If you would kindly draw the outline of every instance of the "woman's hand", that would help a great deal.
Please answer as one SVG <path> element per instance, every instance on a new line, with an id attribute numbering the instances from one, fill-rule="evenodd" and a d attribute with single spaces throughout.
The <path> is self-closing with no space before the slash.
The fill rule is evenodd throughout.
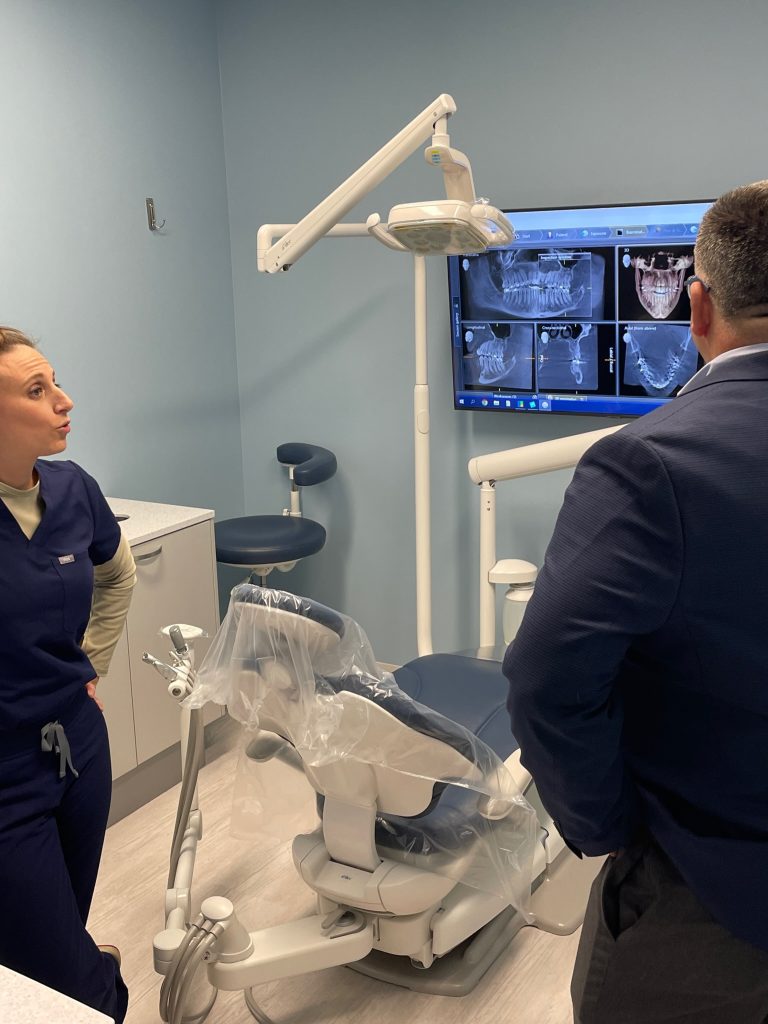
<path id="1" fill-rule="evenodd" d="M 94 700 L 98 707 L 103 713 L 104 709 L 104 705 L 96 693 L 96 688 L 99 681 L 99 677 L 95 677 L 93 680 L 85 684 L 86 691 L 89 697 Z"/>

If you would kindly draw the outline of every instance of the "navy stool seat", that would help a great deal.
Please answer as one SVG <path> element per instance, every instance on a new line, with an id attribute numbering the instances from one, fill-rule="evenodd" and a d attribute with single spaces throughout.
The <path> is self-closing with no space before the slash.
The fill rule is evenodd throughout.
<path id="1" fill-rule="evenodd" d="M 325 527 L 313 520 L 298 516 L 262 515 L 233 518 L 215 524 L 216 557 L 219 562 L 243 566 L 268 565 L 290 562 L 318 552 L 324 545 L 326 538 Z"/>

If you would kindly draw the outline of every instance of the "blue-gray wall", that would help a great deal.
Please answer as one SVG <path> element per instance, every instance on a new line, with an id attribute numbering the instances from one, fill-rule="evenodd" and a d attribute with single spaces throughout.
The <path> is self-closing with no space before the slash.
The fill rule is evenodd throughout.
<path id="1" fill-rule="evenodd" d="M 411 261 L 367 241 L 330 240 L 319 243 L 289 274 L 256 276 L 254 235 L 261 222 L 295 222 L 441 92 L 451 92 L 460 108 L 449 124 L 453 144 L 471 157 L 477 190 L 498 205 L 526 207 L 705 197 L 768 174 L 768 143 L 760 119 L 761 99 L 768 91 L 768 6 L 761 0 L 582 0 L 484 0 L 290 1 L 221 0 L 218 5 L 225 148 L 227 161 L 246 505 L 250 512 L 275 511 L 283 502 L 284 485 L 272 453 L 281 440 L 309 440 L 335 449 L 341 467 L 335 480 L 306 494 L 306 509 L 330 527 L 328 548 L 286 578 L 286 584 L 349 612 L 365 625 L 380 659 L 398 661 L 415 653 L 414 549 L 411 416 L 413 370 Z M 607 420 L 458 413 L 452 410 L 445 263 L 435 258 L 429 266 L 430 374 L 432 384 L 434 608 L 436 650 L 469 646 L 476 641 L 477 492 L 465 473 L 467 458 L 476 454 L 609 424 Z M 541 559 L 569 475 L 563 473 L 510 485 L 500 493 L 499 555 Z M 399 203 L 441 195 L 441 178 L 415 155 L 348 217 L 356 220 Z"/>
<path id="2" fill-rule="evenodd" d="M 280 509 L 287 490 L 273 455 L 278 442 L 293 439 L 316 441 L 336 450 L 341 468 L 334 481 L 305 493 L 305 510 L 330 526 L 327 549 L 278 581 L 335 605 L 361 620 L 382 660 L 401 660 L 415 653 L 411 411 L 413 366 L 411 261 L 366 241 L 323 241 L 289 274 L 266 278 L 255 271 L 255 235 L 261 222 L 297 220 L 443 90 L 452 93 L 460 108 L 449 124 L 454 145 L 471 155 L 478 190 L 500 205 L 519 206 L 706 197 L 768 173 L 768 143 L 759 118 L 767 88 L 768 5 L 762 0 L 583 0 L 478 0 L 326 0 L 0 0 L 0 120 L 3 148 L 0 188 L 0 318 L 36 335 L 77 402 L 70 453 L 96 474 L 107 491 L 124 496 L 215 507 L 220 516 Z M 471 455 L 604 425 L 605 421 L 457 413 L 452 410 L 444 260 L 429 262 L 430 364 L 432 386 L 435 639 L 438 650 L 469 646 L 476 637 L 477 494 L 464 469 Z M 499 553 L 541 559 L 569 474 L 510 485 L 500 493 Z M 393 203 L 440 195 L 441 178 L 415 155 L 352 214 L 387 213 Z M 155 236 L 145 226 L 144 197 L 153 195 L 167 228 Z"/>
<path id="3" fill-rule="evenodd" d="M 215 16 L 212 0 L 0 0 L 0 149 L 0 322 L 22 327 L 36 337 L 75 402 L 69 454 L 95 474 L 108 494 L 208 507 L 237 515 L 244 506 L 234 338 L 231 272 Z M 144 200 L 153 195 L 166 228 L 155 236 L 148 230 Z"/>

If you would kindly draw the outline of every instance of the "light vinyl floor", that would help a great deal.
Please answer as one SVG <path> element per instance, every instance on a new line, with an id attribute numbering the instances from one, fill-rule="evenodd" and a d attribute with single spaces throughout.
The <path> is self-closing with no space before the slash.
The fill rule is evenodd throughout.
<path id="1" fill-rule="evenodd" d="M 276 1024 L 482 1024 L 573 1024 L 568 987 L 579 934 L 560 938 L 525 927 L 472 993 L 462 998 L 428 996 L 385 984 L 340 968 L 275 982 L 255 990 L 255 999 Z M 96 942 L 118 944 L 123 954 L 123 973 L 131 995 L 126 1024 L 158 1024 L 158 1000 L 161 978 L 152 971 L 152 939 L 164 926 L 163 904 L 170 846 L 179 790 L 178 785 L 108 829 L 102 865 L 88 927 Z M 243 923 L 250 932 L 315 912 L 312 896 L 293 868 L 288 843 L 276 846 L 274 840 L 242 840 L 231 836 L 230 817 L 236 758 L 230 739 L 208 753 L 209 762 L 200 775 L 199 796 L 203 817 L 203 837 L 198 847 L 193 894 L 195 912 L 206 895 L 223 895 L 232 900 Z M 248 1024 L 253 1021 L 240 993 L 220 993 L 208 1019 L 211 1024 Z"/>

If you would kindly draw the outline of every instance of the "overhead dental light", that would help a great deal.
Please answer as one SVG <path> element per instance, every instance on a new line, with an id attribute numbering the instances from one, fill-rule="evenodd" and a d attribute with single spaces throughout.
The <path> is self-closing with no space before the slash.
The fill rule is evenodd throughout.
<path id="1" fill-rule="evenodd" d="M 387 229 L 391 236 L 406 248 L 420 255 L 456 255 L 467 253 L 483 252 L 490 246 L 499 246 L 512 241 L 514 236 L 508 221 L 500 211 L 481 200 L 471 204 L 461 200 L 442 200 L 426 203 L 402 204 L 394 207 L 389 214 Z"/>
<path id="2" fill-rule="evenodd" d="M 443 93 L 297 224 L 267 224 L 260 227 L 257 237 L 257 270 L 271 274 L 287 270 L 322 237 L 373 237 L 390 249 L 414 254 L 416 380 L 414 390 L 414 449 L 416 496 L 416 608 L 418 653 L 422 655 L 432 653 L 431 606 L 431 550 L 429 448 L 429 397 L 427 375 L 426 277 L 424 256 L 486 252 L 488 248 L 506 245 L 514 239 L 514 229 L 503 213 L 476 195 L 468 156 L 450 146 L 446 119 L 458 109 L 452 97 Z M 378 213 L 371 214 L 364 223 L 339 223 L 343 217 L 426 141 L 430 142 L 423 154 L 428 164 L 442 170 L 446 199 L 394 205 L 385 224 Z"/>
<path id="3" fill-rule="evenodd" d="M 435 254 L 445 255 L 485 251 L 488 247 L 508 244 L 514 237 L 514 229 L 503 213 L 475 194 L 470 164 L 466 155 L 452 148 L 446 129 L 448 117 L 456 111 L 456 104 L 449 95 L 443 93 L 296 225 L 264 225 L 259 229 L 257 241 L 257 265 L 259 270 L 272 273 L 288 269 L 322 237 L 358 236 L 370 234 L 389 247 L 422 255 Z M 432 139 L 423 154 L 427 163 L 442 170 L 446 199 L 396 205 L 390 212 L 387 224 L 383 224 L 378 214 L 372 214 L 364 224 L 340 224 L 343 217 L 426 141 Z"/>

